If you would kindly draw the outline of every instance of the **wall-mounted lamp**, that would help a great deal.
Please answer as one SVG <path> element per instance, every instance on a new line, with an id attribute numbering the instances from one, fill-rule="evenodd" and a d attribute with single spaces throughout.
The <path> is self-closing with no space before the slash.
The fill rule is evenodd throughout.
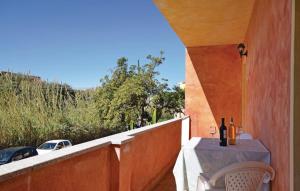
<path id="1" fill-rule="evenodd" d="M 244 43 L 240 43 L 237 48 L 239 52 L 240 56 L 240 57 L 245 56 L 249 55 L 248 54 L 248 52 L 249 51 L 245 50 L 245 46 Z"/>

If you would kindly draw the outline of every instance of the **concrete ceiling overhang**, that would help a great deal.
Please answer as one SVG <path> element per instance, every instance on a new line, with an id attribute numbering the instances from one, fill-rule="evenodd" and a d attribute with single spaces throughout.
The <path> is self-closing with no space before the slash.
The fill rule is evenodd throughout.
<path id="1" fill-rule="evenodd" d="M 232 44 L 237 44 L 244 41 L 255 0 L 153 0 L 156 5 L 168 21 L 171 26 L 185 45 L 187 47 Z"/>

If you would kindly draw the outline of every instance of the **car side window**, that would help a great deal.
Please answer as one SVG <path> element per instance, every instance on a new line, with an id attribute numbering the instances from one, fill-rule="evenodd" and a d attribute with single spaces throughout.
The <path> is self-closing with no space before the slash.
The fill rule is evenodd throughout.
<path id="1" fill-rule="evenodd" d="M 70 145 L 68 141 L 65 141 L 63 142 L 65 146 L 66 147 Z"/>
<path id="2" fill-rule="evenodd" d="M 16 152 L 12 158 L 12 161 L 17 161 L 22 159 L 23 157 L 22 153 L 21 152 L 17 152 L 17 154 Z"/>
<path id="3" fill-rule="evenodd" d="M 58 150 L 64 147 L 63 142 L 59 142 L 57 145 L 56 149 Z"/>
<path id="4" fill-rule="evenodd" d="M 33 148 L 31 149 L 30 150 L 31 154 L 29 155 L 34 156 L 39 154 L 37 152 L 36 149 Z"/>
<path id="5" fill-rule="evenodd" d="M 27 157 L 31 156 L 31 154 L 30 149 L 24 149 L 23 151 L 22 149 L 23 158 L 27 158 Z"/>

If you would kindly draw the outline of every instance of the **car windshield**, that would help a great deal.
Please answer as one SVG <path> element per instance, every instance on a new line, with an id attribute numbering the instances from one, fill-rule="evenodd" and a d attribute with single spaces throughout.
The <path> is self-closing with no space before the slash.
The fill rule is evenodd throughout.
<path id="1" fill-rule="evenodd" d="M 13 153 L 12 151 L 8 150 L 1 150 L 0 153 L 0 160 L 1 162 L 5 162 L 9 160 Z"/>
<path id="2" fill-rule="evenodd" d="M 57 143 L 45 143 L 41 145 L 37 148 L 39 149 L 50 150 L 54 149 L 54 148 L 56 144 Z"/>

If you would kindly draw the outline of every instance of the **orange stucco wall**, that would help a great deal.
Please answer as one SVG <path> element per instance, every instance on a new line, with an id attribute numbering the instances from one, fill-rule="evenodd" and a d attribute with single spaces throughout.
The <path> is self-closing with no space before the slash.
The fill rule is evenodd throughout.
<path id="1" fill-rule="evenodd" d="M 289 163 L 290 149 L 289 145 L 290 139 L 289 135 L 290 131 L 290 89 L 291 49 L 291 0 L 274 0 L 270 1 L 264 0 L 260 0 L 255 3 L 252 16 L 249 25 L 246 38 L 246 44 L 248 48 L 248 55 L 246 63 L 247 67 L 246 76 L 247 81 L 246 110 L 246 119 L 245 123 L 247 130 L 251 132 L 255 138 L 260 139 L 263 143 L 271 152 L 271 163 L 276 171 L 276 176 L 275 180 L 272 184 L 272 190 L 278 191 L 289 190 L 290 173 L 289 172 Z"/>
<path id="2" fill-rule="evenodd" d="M 209 128 L 213 125 L 218 127 L 220 124 L 220 118 L 225 117 L 227 125 L 231 116 L 233 117 L 237 125 L 241 125 L 242 93 L 242 70 L 241 59 L 237 50 L 237 45 L 221 45 L 219 46 L 210 46 L 187 48 L 186 57 L 186 86 L 185 88 L 186 98 L 185 102 L 186 114 L 190 116 L 191 120 L 191 136 L 211 137 Z"/>
<path id="3" fill-rule="evenodd" d="M 129 154 L 132 154 L 132 160 L 131 187 L 130 191 L 138 191 L 149 190 L 158 183 L 160 177 L 164 176 L 167 171 L 171 169 L 175 162 L 180 150 L 181 146 L 181 120 L 173 123 L 165 125 L 161 127 L 146 133 L 136 135 L 132 144 L 132 149 Z"/>
<path id="4" fill-rule="evenodd" d="M 21 175 L 0 183 L 0 191 L 43 191 L 41 190 L 54 191 L 60 190 L 69 191 L 81 191 L 83 190 L 88 191 L 101 190 L 106 191 L 110 190 L 110 181 L 111 177 L 110 165 L 111 167 L 110 158 L 110 153 L 112 148 L 109 146 L 85 153 L 65 160 L 55 162 L 49 165 L 44 166 L 31 171 L 25 174 Z"/>
<path id="5" fill-rule="evenodd" d="M 299 1 L 295 1 L 295 32 L 294 37 L 295 41 L 294 48 L 294 97 L 294 130 L 293 134 L 294 138 L 294 164 L 294 168 L 293 166 L 294 172 L 294 190 L 300 190 L 300 154 L 299 149 L 300 151 L 300 117 L 299 119 L 300 111 L 300 3 Z"/>

